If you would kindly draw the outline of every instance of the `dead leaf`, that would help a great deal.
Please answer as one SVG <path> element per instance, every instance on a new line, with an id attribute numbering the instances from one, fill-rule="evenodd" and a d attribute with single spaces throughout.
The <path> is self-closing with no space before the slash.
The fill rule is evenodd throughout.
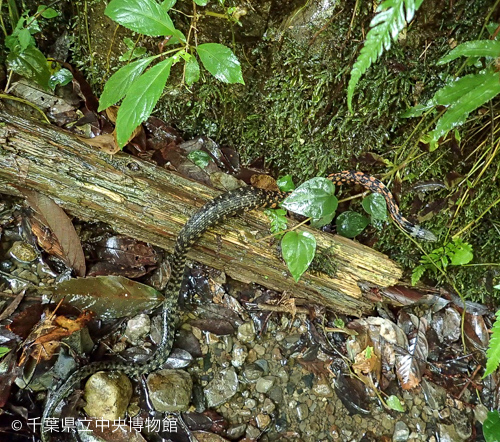
<path id="1" fill-rule="evenodd" d="M 105 153 L 111 155 L 115 154 L 121 150 L 118 146 L 116 142 L 116 137 L 115 139 L 114 133 L 108 134 L 99 135 L 93 138 L 89 138 L 83 137 L 78 136 L 78 139 L 88 145 L 97 148 Z"/>

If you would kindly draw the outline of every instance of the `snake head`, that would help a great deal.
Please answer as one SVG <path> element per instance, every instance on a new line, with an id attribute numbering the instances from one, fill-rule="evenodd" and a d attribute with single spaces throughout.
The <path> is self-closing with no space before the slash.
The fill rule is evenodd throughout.
<path id="1" fill-rule="evenodd" d="M 418 225 L 413 225 L 409 230 L 410 235 L 419 239 L 431 242 L 433 242 L 437 241 L 437 237 L 430 231 L 425 229 Z"/>

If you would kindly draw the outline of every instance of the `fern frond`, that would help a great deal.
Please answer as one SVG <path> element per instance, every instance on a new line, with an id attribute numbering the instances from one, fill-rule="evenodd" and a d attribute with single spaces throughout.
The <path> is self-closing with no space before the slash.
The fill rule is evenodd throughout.
<path id="1" fill-rule="evenodd" d="M 390 49 L 392 41 L 395 40 L 401 30 L 405 27 L 406 23 L 411 21 L 416 11 L 420 6 L 423 0 L 386 0 L 377 7 L 378 14 L 373 18 L 370 24 L 371 28 L 366 37 L 365 43 L 351 71 L 351 76 L 348 86 L 348 93 L 347 97 L 349 110 L 352 112 L 352 99 L 356 85 L 361 77 L 366 71 L 382 54 L 386 50 Z"/>
<path id="2" fill-rule="evenodd" d="M 500 364 L 500 310 L 496 312 L 497 318 L 492 328 L 492 333 L 490 339 L 489 345 L 486 353 L 487 357 L 486 369 L 483 378 L 493 373 L 497 369 Z"/>

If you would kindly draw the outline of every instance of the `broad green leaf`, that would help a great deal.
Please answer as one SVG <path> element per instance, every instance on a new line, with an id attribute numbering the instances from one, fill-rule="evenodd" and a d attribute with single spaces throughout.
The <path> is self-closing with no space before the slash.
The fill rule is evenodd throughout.
<path id="1" fill-rule="evenodd" d="M 37 10 L 37 14 L 41 14 L 41 16 L 48 19 L 53 18 L 58 16 L 59 14 L 57 11 L 52 8 L 48 7 L 44 5 L 39 5 Z"/>
<path id="2" fill-rule="evenodd" d="M 356 212 L 351 211 L 347 211 L 340 214 L 336 219 L 337 233 L 348 238 L 352 238 L 360 234 L 369 223 L 369 221 L 367 218 Z"/>
<path id="3" fill-rule="evenodd" d="M 49 80 L 49 85 L 51 89 L 53 89 L 58 85 L 64 86 L 64 85 L 68 84 L 72 81 L 73 77 L 73 74 L 69 70 L 65 68 L 62 68 L 53 74 L 52 74 Z"/>
<path id="4" fill-rule="evenodd" d="M 35 46 L 30 46 L 23 51 L 19 51 L 15 50 L 9 53 L 7 57 L 7 64 L 9 69 L 26 78 L 33 80 L 45 89 L 48 89 L 48 84 L 50 76 L 50 73 L 45 56 Z"/>
<path id="5" fill-rule="evenodd" d="M 242 75 L 241 67 L 239 61 L 232 51 L 227 47 L 223 45 L 215 43 L 206 43 L 197 46 L 196 49 L 203 65 L 214 77 L 223 82 L 228 83 L 238 83 L 245 84 Z"/>
<path id="6" fill-rule="evenodd" d="M 177 0 L 165 0 L 161 3 L 161 7 L 167 12 L 175 5 L 176 1 Z"/>
<path id="7" fill-rule="evenodd" d="M 210 155 L 206 152 L 199 150 L 195 150 L 197 151 L 193 151 L 188 154 L 188 158 L 199 167 L 203 169 L 209 164 L 212 159 Z"/>
<path id="8" fill-rule="evenodd" d="M 471 245 L 459 239 L 454 239 L 454 248 L 450 251 L 449 255 L 452 265 L 464 265 L 469 263 L 473 258 L 473 253 Z"/>
<path id="9" fill-rule="evenodd" d="M 487 357 L 486 368 L 483 377 L 484 378 L 492 373 L 497 370 L 500 364 L 500 310 L 496 312 L 496 319 L 493 325 L 489 343 L 488 348 L 486 352 Z"/>
<path id="10" fill-rule="evenodd" d="M 7 347 L 0 346 L 0 358 L 1 358 L 11 351 L 11 349 Z"/>
<path id="11" fill-rule="evenodd" d="M 289 192 L 294 190 L 295 188 L 291 175 L 286 175 L 282 177 L 280 177 L 277 181 L 277 185 L 280 190 L 284 192 Z"/>
<path id="12" fill-rule="evenodd" d="M 28 29 L 24 28 L 24 29 L 20 30 L 18 34 L 17 35 L 18 40 L 22 50 L 24 51 L 29 45 L 33 46 L 35 45 L 35 41 L 33 37 Z"/>
<path id="13" fill-rule="evenodd" d="M 338 199 L 334 196 L 335 186 L 331 181 L 325 178 L 318 177 L 307 181 L 294 190 L 284 201 L 281 206 L 291 211 L 299 214 L 317 219 L 322 218 L 335 212 L 338 205 Z"/>
<path id="14" fill-rule="evenodd" d="M 386 402 L 389 407 L 390 408 L 396 411 L 402 412 L 406 411 L 405 410 L 398 397 L 394 395 L 392 395 L 387 398 Z"/>
<path id="15" fill-rule="evenodd" d="M 267 217 L 269 218 L 271 225 L 270 229 L 273 234 L 284 231 L 287 227 L 286 210 L 282 209 L 266 209 L 264 212 Z"/>
<path id="16" fill-rule="evenodd" d="M 209 1 L 210 0 L 194 0 L 194 1 L 198 6 L 202 6 L 202 7 L 207 5 Z"/>
<path id="17" fill-rule="evenodd" d="M 500 86 L 499 73 L 493 70 L 489 70 L 476 75 L 481 77 L 483 81 L 474 89 L 463 95 L 452 104 L 438 121 L 434 130 L 429 133 L 429 137 L 431 145 L 431 150 L 435 150 L 438 140 L 455 127 L 463 123 L 471 112 L 490 100 L 500 93 Z"/>
<path id="18" fill-rule="evenodd" d="M 486 442 L 500 442 L 500 415 L 498 410 L 488 411 L 487 417 L 483 424 L 483 434 Z"/>
<path id="19" fill-rule="evenodd" d="M 318 219 L 312 219 L 310 223 L 311 226 L 318 229 L 322 227 L 331 223 L 336 213 L 332 213 L 330 214 Z"/>
<path id="20" fill-rule="evenodd" d="M 199 65 L 195 57 L 191 56 L 185 63 L 185 81 L 188 86 L 190 86 L 199 80 L 200 74 L 200 70 Z"/>
<path id="21" fill-rule="evenodd" d="M 465 94 L 481 86 L 484 81 L 484 77 L 477 74 L 470 74 L 472 75 L 467 75 L 451 82 L 447 84 L 437 91 L 431 101 L 435 105 L 439 105 L 448 106 L 452 105 L 461 97 Z"/>
<path id="22" fill-rule="evenodd" d="M 177 31 L 165 8 L 154 0 L 112 0 L 105 9 L 105 15 L 106 15 L 121 25 L 136 32 L 151 36 L 165 36 L 174 35 L 178 38 L 181 33 Z"/>
<path id="23" fill-rule="evenodd" d="M 424 104 L 419 104 L 409 109 L 403 113 L 401 115 L 402 118 L 412 118 L 421 116 L 422 114 L 435 106 L 431 99 L 428 103 Z"/>
<path id="24" fill-rule="evenodd" d="M 102 94 L 100 98 L 98 112 L 116 103 L 125 96 L 133 82 L 138 78 L 155 57 L 147 57 L 149 58 L 142 59 L 129 64 L 121 68 L 111 76 L 106 83 Z"/>
<path id="25" fill-rule="evenodd" d="M 130 87 L 118 111 L 116 125 L 116 134 L 118 146 L 122 147 L 126 144 L 135 128 L 149 117 L 162 93 L 169 76 L 173 61 L 171 57 L 154 66 L 141 76 Z"/>
<path id="26" fill-rule="evenodd" d="M 381 194 L 377 193 L 372 193 L 363 199 L 362 205 L 366 212 L 372 216 L 372 218 L 379 220 L 387 220 L 387 207 L 385 199 Z"/>
<path id="27" fill-rule="evenodd" d="M 438 65 L 447 63 L 462 56 L 469 57 L 500 57 L 500 41 L 488 40 L 477 40 L 475 41 L 469 41 L 459 45 L 452 50 L 452 51 L 437 62 Z"/>
<path id="28" fill-rule="evenodd" d="M 298 281 L 303 273 L 307 270 L 314 257 L 316 249 L 316 241 L 313 235 L 308 232 L 302 232 L 290 231 L 285 234 L 281 241 L 282 253 L 284 259 L 295 281 Z"/>

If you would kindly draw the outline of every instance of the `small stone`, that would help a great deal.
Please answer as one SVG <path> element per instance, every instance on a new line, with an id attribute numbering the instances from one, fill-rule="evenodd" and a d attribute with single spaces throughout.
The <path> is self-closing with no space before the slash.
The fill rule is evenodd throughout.
<path id="1" fill-rule="evenodd" d="M 255 344 L 254 347 L 253 347 L 258 356 L 262 357 L 265 353 L 266 351 L 265 347 L 259 344 Z"/>
<path id="2" fill-rule="evenodd" d="M 232 365 L 237 368 L 242 367 L 248 355 L 248 352 L 246 347 L 238 342 L 233 346 L 233 348 L 231 354 L 232 357 L 231 362 Z"/>
<path id="3" fill-rule="evenodd" d="M 261 432 L 259 429 L 252 425 L 248 425 L 248 426 L 245 433 L 246 437 L 252 440 L 255 439 L 256 441 L 259 437 L 261 433 Z"/>
<path id="4" fill-rule="evenodd" d="M 409 430 L 408 426 L 403 422 L 401 421 L 397 421 L 399 422 L 396 422 L 392 439 L 393 442 L 405 442 L 408 440 L 410 431 Z"/>
<path id="5" fill-rule="evenodd" d="M 489 410 L 484 405 L 480 404 L 478 404 L 474 409 L 474 416 L 477 421 L 482 424 L 483 424 L 487 417 Z"/>
<path id="6" fill-rule="evenodd" d="M 277 379 L 273 376 L 267 376 L 260 378 L 257 380 L 256 387 L 256 391 L 260 393 L 267 393 L 273 386 L 276 380 Z"/>
<path id="7" fill-rule="evenodd" d="M 124 417 L 130 400 L 132 395 L 132 385 L 129 379 L 123 373 L 111 371 L 112 372 L 98 372 L 92 375 L 85 384 L 84 393 L 87 404 L 84 408 L 86 412 L 90 417 L 94 417 L 112 421 Z"/>
<path id="8" fill-rule="evenodd" d="M 321 377 L 318 382 L 314 384 L 312 389 L 315 394 L 320 397 L 324 397 L 326 398 L 333 397 L 333 390 L 330 385 L 326 378 L 322 377 Z"/>
<path id="9" fill-rule="evenodd" d="M 165 412 L 171 412 L 186 411 L 189 407 L 193 385 L 191 377 L 188 373 L 182 370 L 164 369 L 150 374 L 147 379 L 147 384 L 153 406 L 156 411 Z"/>
<path id="10" fill-rule="evenodd" d="M 262 430 L 269 426 L 271 419 L 269 415 L 261 413 L 259 413 L 256 417 L 256 423 L 258 428 Z"/>
<path id="11" fill-rule="evenodd" d="M 250 410 L 255 408 L 257 404 L 256 400 L 252 398 L 250 398 L 245 401 L 245 408 L 250 409 Z"/>
<path id="12" fill-rule="evenodd" d="M 243 369 L 243 373 L 244 379 L 248 382 L 254 382 L 261 378 L 264 373 L 263 369 L 258 365 L 254 363 L 246 365 Z"/>
<path id="13" fill-rule="evenodd" d="M 149 316 L 145 314 L 139 314 L 127 322 L 127 326 L 124 334 L 128 341 L 134 345 L 138 344 L 150 333 L 151 327 L 151 321 Z"/>
<path id="14" fill-rule="evenodd" d="M 305 403 L 300 403 L 296 408 L 297 418 L 298 416 L 299 421 L 301 421 L 306 420 L 309 415 L 309 409 Z"/>
<path id="15" fill-rule="evenodd" d="M 233 367 L 220 371 L 216 377 L 204 388 L 204 392 L 207 402 L 208 407 L 215 407 L 226 402 L 237 392 L 239 383 L 237 375 Z"/>
<path id="16" fill-rule="evenodd" d="M 33 261 L 38 258 L 38 253 L 35 248 L 31 245 L 25 242 L 19 241 L 15 241 L 12 245 L 8 252 L 10 256 L 19 262 L 24 263 L 29 263 Z"/>
<path id="17" fill-rule="evenodd" d="M 249 343 L 255 340 L 255 329 L 254 325 L 252 321 L 249 321 L 242 324 L 238 327 L 237 338 L 239 340 L 244 343 Z"/>
<path id="18" fill-rule="evenodd" d="M 245 424 L 234 424 L 236 425 L 231 425 L 226 431 L 226 435 L 228 439 L 233 440 L 237 440 L 241 439 L 244 434 L 247 427 L 247 425 Z"/>

